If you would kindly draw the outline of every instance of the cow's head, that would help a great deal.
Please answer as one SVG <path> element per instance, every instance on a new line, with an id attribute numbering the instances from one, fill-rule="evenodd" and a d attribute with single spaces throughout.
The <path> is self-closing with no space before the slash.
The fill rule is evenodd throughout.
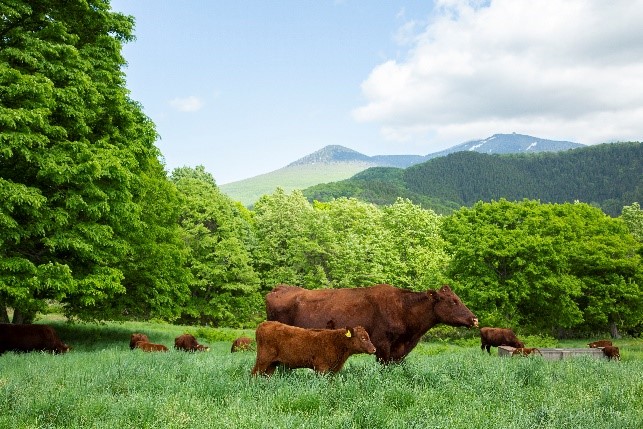
<path id="1" fill-rule="evenodd" d="M 375 346 L 371 343 L 370 337 L 366 329 L 361 326 L 357 326 L 353 328 L 346 328 L 345 336 L 351 339 L 351 343 L 355 349 L 359 353 L 363 353 L 374 354 L 376 350 Z"/>
<path id="2" fill-rule="evenodd" d="M 457 295 L 451 290 L 449 286 L 445 285 L 437 291 L 433 290 L 428 291 L 428 293 L 434 301 L 433 309 L 437 322 L 453 326 L 478 327 L 478 320 L 474 314 L 465 306 Z"/>

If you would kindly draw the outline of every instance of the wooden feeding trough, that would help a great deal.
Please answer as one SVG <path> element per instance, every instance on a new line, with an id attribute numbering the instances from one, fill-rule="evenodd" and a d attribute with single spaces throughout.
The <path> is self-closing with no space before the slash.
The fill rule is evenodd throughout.
<path id="1" fill-rule="evenodd" d="M 601 348 L 538 348 L 543 358 L 549 360 L 560 360 L 566 358 L 585 356 L 596 358 L 606 358 Z M 500 346 L 498 349 L 498 356 L 503 357 L 511 357 L 515 348 L 508 346 Z"/>

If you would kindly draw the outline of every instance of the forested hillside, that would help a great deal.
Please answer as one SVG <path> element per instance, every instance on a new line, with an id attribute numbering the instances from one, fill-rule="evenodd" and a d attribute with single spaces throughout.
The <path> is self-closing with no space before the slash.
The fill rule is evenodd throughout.
<path id="1" fill-rule="evenodd" d="M 387 168 L 369 169 L 341 182 L 314 186 L 305 190 L 303 194 L 312 200 L 326 201 L 340 197 L 354 197 L 378 204 L 391 204 L 399 195 L 408 198 L 424 207 L 443 213 L 461 206 L 470 206 L 478 201 L 489 201 L 504 198 L 510 200 L 534 199 L 556 203 L 582 201 L 601 207 L 608 215 L 617 216 L 623 206 L 643 200 L 643 144 L 638 142 L 599 145 L 561 152 L 518 155 L 490 155 L 473 152 L 459 152 L 410 167 L 404 170 Z"/>

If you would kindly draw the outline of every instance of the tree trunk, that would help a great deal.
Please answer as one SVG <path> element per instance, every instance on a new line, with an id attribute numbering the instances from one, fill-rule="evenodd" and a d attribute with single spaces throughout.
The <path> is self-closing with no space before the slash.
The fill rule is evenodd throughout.
<path id="1" fill-rule="evenodd" d="M 610 334 L 613 339 L 617 339 L 621 338 L 621 337 L 619 333 L 615 322 L 611 322 L 610 325 Z"/>
<path id="2" fill-rule="evenodd" d="M 24 313 L 18 309 L 14 309 L 14 312 L 13 319 L 12 323 L 17 324 L 30 324 L 34 321 L 35 314 L 28 313 Z"/>
<path id="3" fill-rule="evenodd" d="M 4 304 L 0 303 L 0 323 L 10 323 L 9 317 L 8 313 L 7 308 Z"/>

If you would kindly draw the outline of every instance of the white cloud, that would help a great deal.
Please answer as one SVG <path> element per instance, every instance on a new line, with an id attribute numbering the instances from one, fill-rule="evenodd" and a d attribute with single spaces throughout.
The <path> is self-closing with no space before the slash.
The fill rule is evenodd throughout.
<path id="1" fill-rule="evenodd" d="M 428 23 L 413 39 L 409 34 L 410 23 L 403 25 L 399 31 L 405 41 L 413 40 L 407 55 L 401 59 L 391 59 L 375 67 L 361 86 L 367 103 L 352 112 L 357 121 L 380 123 L 383 136 L 394 140 L 428 139 L 437 144 L 449 145 L 473 138 L 482 138 L 497 132 L 517 132 L 557 139 L 568 139 L 590 144 L 605 141 L 643 139 L 643 27 L 643 2 L 627 0 L 494 0 L 490 1 L 440 0 Z"/>
<path id="2" fill-rule="evenodd" d="M 176 98 L 170 101 L 170 105 L 176 109 L 183 112 L 194 112 L 200 110 L 204 104 L 202 100 L 195 96 L 190 96 L 183 98 Z"/>

